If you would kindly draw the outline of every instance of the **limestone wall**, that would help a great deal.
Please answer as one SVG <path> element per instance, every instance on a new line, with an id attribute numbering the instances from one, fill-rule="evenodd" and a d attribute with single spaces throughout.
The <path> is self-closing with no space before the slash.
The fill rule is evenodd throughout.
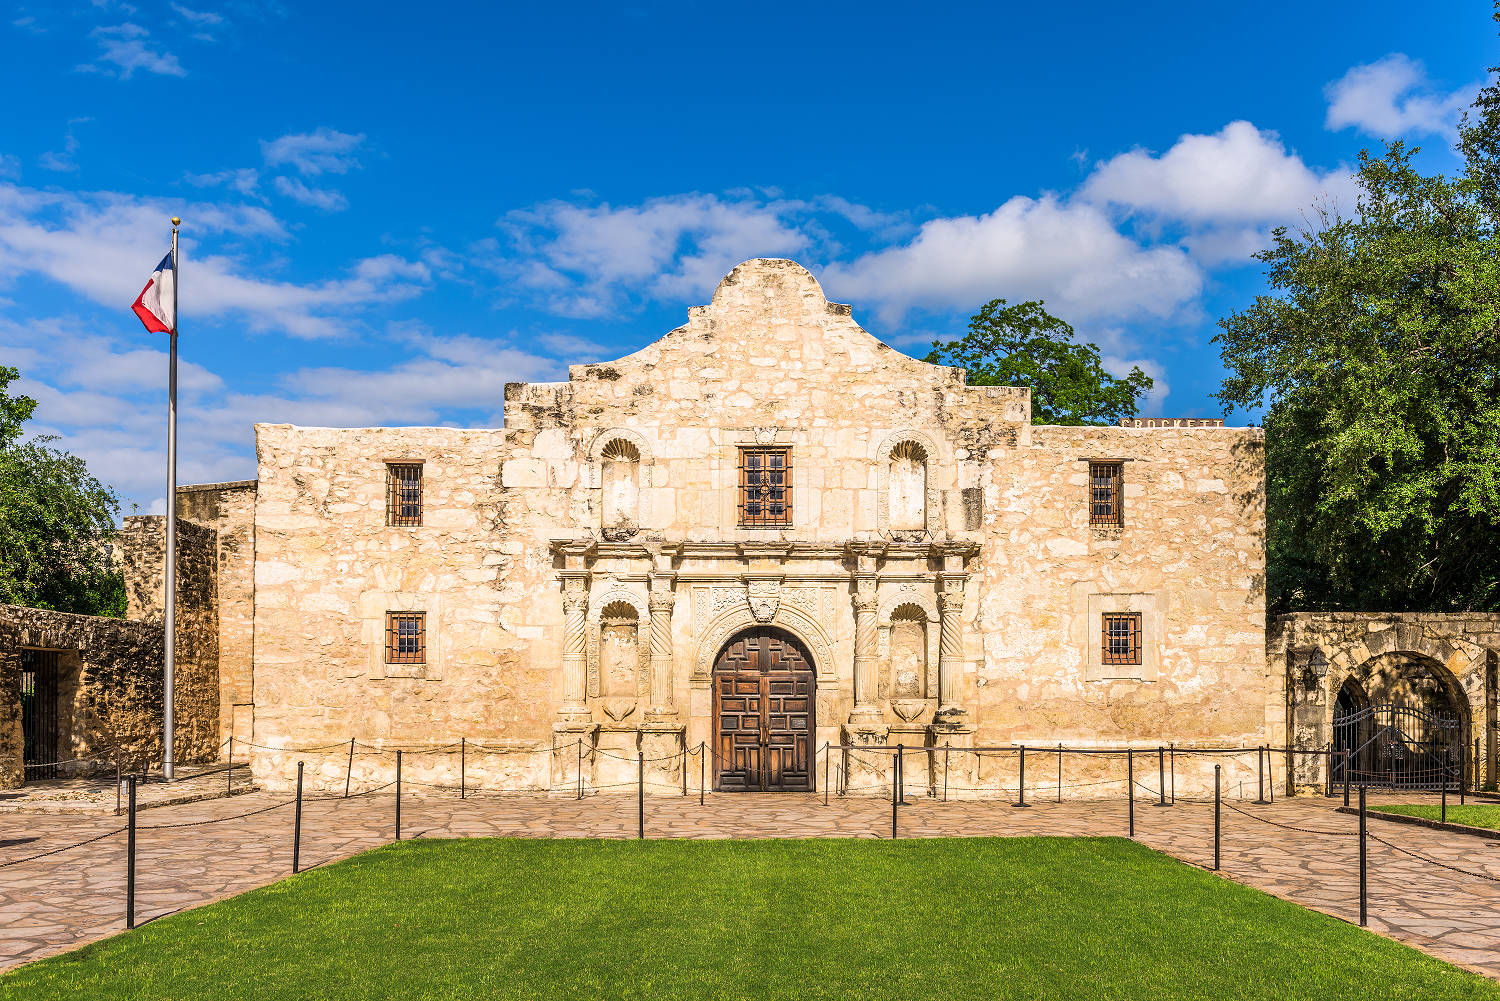
<path id="1" fill-rule="evenodd" d="M 0 607 L 0 788 L 22 784 L 22 741 L 19 680 L 22 648 L 59 651 L 59 753 L 62 759 L 82 759 L 59 767 L 63 776 L 112 771 L 117 753 L 128 770 L 161 760 L 162 628 L 156 624 L 4 605 Z M 217 729 L 216 688 L 204 675 L 188 670 L 177 677 L 177 759 L 183 763 L 212 760 Z"/>
<path id="2" fill-rule="evenodd" d="M 554 710 L 549 652 L 541 645 L 526 657 L 521 636 L 538 639 L 543 630 L 517 616 L 527 599 L 508 581 L 507 570 L 520 553 L 503 526 L 499 482 L 501 432 L 431 428 L 340 430 L 258 424 L 259 486 L 255 528 L 254 743 L 265 746 L 309 746 L 343 742 L 355 737 L 370 745 L 442 744 L 461 737 L 493 743 L 546 743 Z M 386 461 L 423 461 L 423 525 L 396 528 L 386 524 Z M 428 651 L 424 665 L 393 665 L 383 662 L 385 616 L 388 611 L 426 612 Z M 342 787 L 346 757 L 341 752 L 309 763 L 308 782 Z M 291 758 L 260 751 L 253 760 L 257 777 L 273 785 L 285 780 Z"/>
<path id="3" fill-rule="evenodd" d="M 255 480 L 192 485 L 178 488 L 178 518 L 215 530 L 220 699 L 220 739 L 227 741 L 231 734 L 247 739 L 251 731 L 253 707 L 253 655 L 254 517 L 256 486 Z"/>
<path id="4" fill-rule="evenodd" d="M 205 753 L 212 757 L 221 743 L 220 706 L 218 556 L 217 532 L 179 517 L 177 543 L 178 550 L 174 706 L 179 740 L 188 742 L 185 760 L 200 760 Z M 127 617 L 162 629 L 165 613 L 165 518 L 161 516 L 126 516 L 117 547 L 126 579 Z"/>
<path id="5" fill-rule="evenodd" d="M 752 261 L 734 270 L 683 326 L 625 359 L 572 367 L 568 383 L 507 386 L 504 430 L 257 428 L 260 469 L 255 531 L 255 728 L 257 744 L 304 746 L 342 741 L 443 744 L 464 737 L 538 749 L 528 782 L 572 785 L 582 745 L 587 782 L 607 788 L 640 752 L 665 755 L 712 740 L 711 674 L 718 649 L 738 630 L 764 622 L 804 643 L 816 669 L 815 743 L 1101 743 L 1258 744 L 1278 740 L 1285 722 L 1264 658 L 1262 465 L 1259 432 L 1240 429 L 1033 428 L 1025 389 L 965 386 L 962 371 L 920 363 L 875 340 L 792 261 Z M 790 449 L 793 520 L 784 529 L 741 528 L 736 504 L 741 447 Z M 1142 610 L 1149 669 L 1123 678 L 1091 668 L 1101 608 Z M 419 671 L 390 671 L 379 654 L 386 610 L 426 610 L 432 662 Z M 1105 533 L 1088 527 L 1087 459 L 1126 458 L 1126 526 Z M 423 462 L 424 525 L 410 529 L 385 526 L 385 463 Z M 256 773 L 273 784 L 291 773 L 290 755 L 258 756 Z M 345 762 L 333 750 L 315 771 L 341 783 Z M 429 778 L 446 781 L 452 761 L 431 757 Z"/>

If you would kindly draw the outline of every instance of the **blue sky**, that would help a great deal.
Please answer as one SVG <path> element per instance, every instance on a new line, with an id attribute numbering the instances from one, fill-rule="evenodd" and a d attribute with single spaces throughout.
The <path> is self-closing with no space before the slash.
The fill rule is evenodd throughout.
<path id="1" fill-rule="evenodd" d="M 72 8 L 23 3 L 1 22 L 0 88 L 10 95 L 0 146 L 0 362 L 22 369 L 20 389 L 39 400 L 37 426 L 85 458 L 131 509 L 160 510 L 164 479 L 165 347 L 127 308 L 167 244 L 170 215 L 184 217 L 180 476 L 183 483 L 254 476 L 252 423 L 498 425 L 505 382 L 563 378 L 567 363 L 618 357 L 679 325 L 732 265 L 751 256 L 789 256 L 806 264 L 870 332 L 918 356 L 990 298 L 1043 298 L 1122 370 L 1137 362 L 1159 379 L 1146 414 L 1212 416 L 1220 372 L 1214 320 L 1246 304 L 1262 285 L 1252 254 L 1276 223 L 1296 224 L 1315 201 L 1353 207 L 1348 168 L 1360 150 L 1397 136 L 1422 145 L 1429 169 L 1452 169 L 1452 122 L 1500 55 L 1488 3 L 933 5 L 636 3 L 630 6 L 181 3 L 99 0 Z"/>

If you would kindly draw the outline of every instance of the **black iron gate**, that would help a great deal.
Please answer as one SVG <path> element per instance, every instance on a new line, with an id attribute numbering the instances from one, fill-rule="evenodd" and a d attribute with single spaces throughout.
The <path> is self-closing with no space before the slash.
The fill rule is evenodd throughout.
<path id="1" fill-rule="evenodd" d="M 1388 704 L 1335 712 L 1332 773 L 1334 782 L 1343 784 L 1347 761 L 1349 783 L 1397 789 L 1425 789 L 1458 788 L 1462 778 L 1464 746 L 1461 720 L 1409 706 Z"/>
<path id="2" fill-rule="evenodd" d="M 54 651 L 21 650 L 21 692 L 24 780 L 30 781 L 57 777 L 58 744 L 58 653 Z"/>

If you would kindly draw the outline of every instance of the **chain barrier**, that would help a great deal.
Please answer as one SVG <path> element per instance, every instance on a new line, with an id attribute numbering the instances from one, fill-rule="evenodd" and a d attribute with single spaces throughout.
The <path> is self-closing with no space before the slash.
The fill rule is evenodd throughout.
<path id="1" fill-rule="evenodd" d="M 100 841 L 125 832 L 128 828 L 122 827 L 85 840 L 45 851 L 21 858 L 10 860 L 0 864 L 1 869 L 57 854 Z"/>
<path id="2" fill-rule="evenodd" d="M 1358 837 L 1358 831 L 1332 831 L 1304 828 L 1286 824 L 1256 815 L 1236 807 L 1229 800 L 1223 800 L 1221 804 L 1236 813 L 1262 823 L 1300 833 L 1325 836 L 1344 837 Z"/>
<path id="3" fill-rule="evenodd" d="M 1425 856 L 1387 841 L 1374 834 L 1367 831 L 1367 837 L 1371 840 L 1375 841 L 1402 854 L 1463 875 L 1491 882 L 1500 882 L 1500 877 L 1486 873 L 1469 870 Z"/>

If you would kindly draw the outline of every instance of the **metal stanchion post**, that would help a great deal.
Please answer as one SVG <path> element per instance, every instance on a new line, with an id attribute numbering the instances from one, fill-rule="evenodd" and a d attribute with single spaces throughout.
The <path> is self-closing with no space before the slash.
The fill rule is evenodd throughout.
<path id="1" fill-rule="evenodd" d="M 134 908 L 136 873 L 136 816 L 137 812 L 136 787 L 136 776 L 133 774 L 128 777 L 127 866 L 126 893 L 126 928 L 132 930 L 135 926 Z"/>
<path id="2" fill-rule="evenodd" d="M 897 752 L 893 760 L 892 783 L 892 839 L 897 839 L 898 808 L 900 797 L 899 793 L 900 779 L 901 746 L 898 745 Z"/>
<path id="3" fill-rule="evenodd" d="M 684 798 L 688 795 L 687 769 L 688 765 L 688 752 L 685 747 L 681 753 L 681 793 Z"/>
<path id="4" fill-rule="evenodd" d="M 303 794 L 303 782 L 304 762 L 298 761 L 296 796 L 292 858 L 292 872 L 295 874 L 299 872 L 300 864 L 300 832 L 302 816 Z"/>
<path id="5" fill-rule="evenodd" d="M 1467 743 L 1460 740 L 1460 755 L 1458 781 L 1458 786 L 1460 805 L 1465 805 L 1466 800 L 1467 752 Z"/>
<path id="6" fill-rule="evenodd" d="M 1058 746 L 1056 800 L 1059 804 L 1062 802 L 1063 770 L 1063 746 L 1061 741 Z"/>
<path id="7" fill-rule="evenodd" d="M 643 751 L 638 751 L 638 839 L 644 839 L 644 756 Z"/>
<path id="8" fill-rule="evenodd" d="M 1440 779 L 1441 795 L 1440 822 L 1446 823 L 1447 787 L 1447 782 L 1449 767 L 1449 749 L 1445 747 L 1442 754 L 1441 775 Z"/>
<path id="9" fill-rule="evenodd" d="M 1265 796 L 1265 778 L 1264 769 L 1265 747 L 1262 745 L 1257 747 L 1258 796 L 1255 805 L 1266 805 L 1267 803 Z"/>
<path id="10" fill-rule="evenodd" d="M 228 746 L 226 776 L 226 796 L 232 794 L 233 745 L 233 737 L 232 733 L 228 739 Z"/>
<path id="11" fill-rule="evenodd" d="M 824 797 L 824 806 L 828 806 L 830 763 L 831 761 L 831 745 L 825 742 L 824 757 L 825 755 Z"/>
<path id="12" fill-rule="evenodd" d="M 1349 749 L 1344 749 L 1344 806 L 1349 806 Z"/>
<path id="13" fill-rule="evenodd" d="M 1030 806 L 1025 801 L 1025 754 L 1026 750 L 1025 745 L 1021 745 L 1019 749 L 1019 792 L 1018 801 L 1012 805 L 1021 808 L 1026 808 Z"/>
<path id="14" fill-rule="evenodd" d="M 951 752 L 950 743 L 945 740 L 944 751 L 943 801 L 945 804 L 948 800 L 949 761 Z"/>
<path id="15" fill-rule="evenodd" d="M 466 737 L 461 737 L 461 800 L 466 798 Z"/>
<path id="16" fill-rule="evenodd" d="M 396 756 L 395 789 L 395 841 L 401 840 L 401 803 L 402 751 L 397 749 Z"/>
<path id="17" fill-rule="evenodd" d="M 577 785 L 577 799 L 581 800 L 583 783 L 582 778 L 582 753 L 583 741 L 581 737 L 577 742 L 577 769 L 576 773 Z"/>
<path id="18" fill-rule="evenodd" d="M 1361 784 L 1359 793 L 1359 925 L 1364 927 L 1367 922 L 1367 873 L 1366 786 Z"/>
<path id="19" fill-rule="evenodd" d="M 1215 763 L 1215 790 L 1214 813 L 1214 871 L 1220 870 L 1221 841 L 1221 766 Z"/>
<path id="20" fill-rule="evenodd" d="M 704 805 L 704 795 L 706 772 L 706 743 L 700 740 L 700 747 L 699 751 L 700 761 L 700 806 Z"/>
<path id="21" fill-rule="evenodd" d="M 1133 768 L 1133 749 L 1128 749 L 1127 754 L 1127 782 L 1129 798 L 1129 835 L 1132 839 L 1135 834 L 1134 793 Z"/>
<path id="22" fill-rule="evenodd" d="M 1165 749 L 1159 745 L 1158 750 L 1158 766 L 1159 800 L 1156 807 L 1164 807 L 1168 806 L 1166 799 L 1165 752 Z"/>
<path id="23" fill-rule="evenodd" d="M 348 798 L 350 793 L 350 782 L 352 778 L 352 763 L 354 752 L 355 740 L 351 737 L 348 755 L 348 763 L 346 771 L 346 785 L 344 798 Z"/>

